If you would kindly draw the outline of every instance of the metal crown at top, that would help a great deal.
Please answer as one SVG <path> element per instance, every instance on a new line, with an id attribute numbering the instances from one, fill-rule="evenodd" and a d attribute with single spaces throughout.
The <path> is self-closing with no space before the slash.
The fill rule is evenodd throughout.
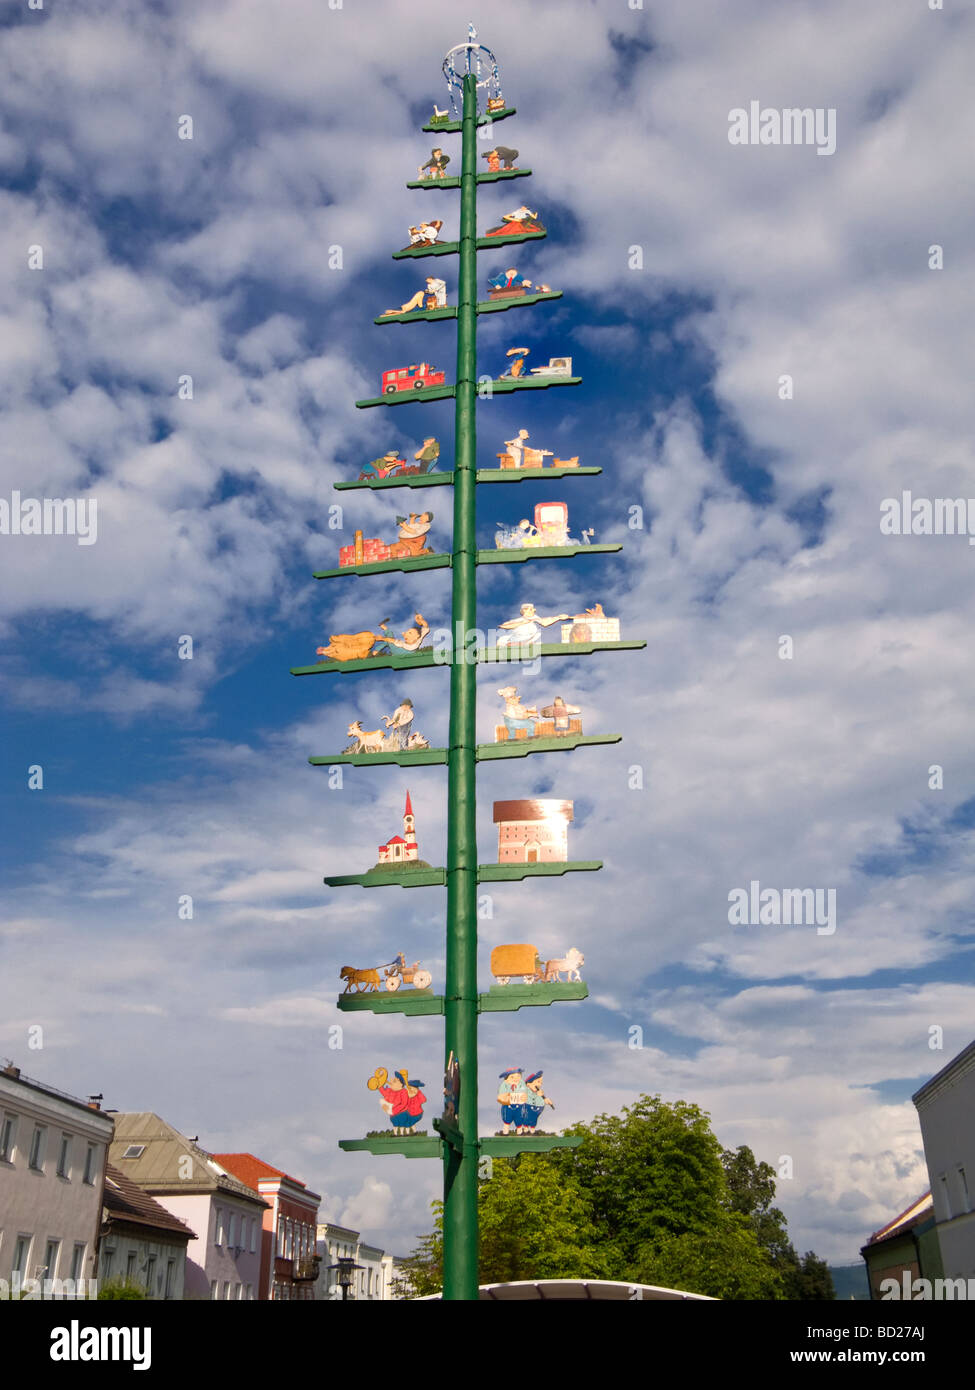
<path id="1" fill-rule="evenodd" d="M 464 77 L 474 74 L 478 89 L 486 88 L 489 99 L 501 99 L 501 85 L 498 63 L 493 53 L 484 45 L 477 42 L 477 33 L 474 25 L 470 23 L 467 41 L 453 47 L 445 56 L 442 68 L 455 114 L 459 114 L 458 93 L 462 91 Z"/>

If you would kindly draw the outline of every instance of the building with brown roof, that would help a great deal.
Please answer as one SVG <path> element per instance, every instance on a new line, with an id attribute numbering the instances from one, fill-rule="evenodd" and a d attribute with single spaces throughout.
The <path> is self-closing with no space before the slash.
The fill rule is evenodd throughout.
<path id="1" fill-rule="evenodd" d="M 861 1250 L 867 1268 L 871 1299 L 876 1300 L 883 1298 L 882 1281 L 893 1278 L 901 1289 L 904 1284 L 904 1274 L 908 1273 L 911 1284 L 916 1278 L 939 1279 L 943 1273 L 931 1194 L 928 1190 L 872 1235 Z"/>
<path id="2" fill-rule="evenodd" d="M 102 1224 L 99 1240 L 98 1264 L 100 1284 L 116 1279 L 141 1285 L 151 1300 L 183 1300 L 187 1244 L 197 1236 L 185 1222 L 170 1212 L 110 1162 L 106 1169 Z"/>
<path id="3" fill-rule="evenodd" d="M 494 802 L 493 819 L 498 826 L 498 864 L 521 863 L 567 862 L 568 857 L 567 834 L 568 824 L 573 820 L 573 802 L 553 799 L 526 799 Z"/>
<path id="4" fill-rule="evenodd" d="M 309 1301 L 314 1299 L 320 1259 L 316 1251 L 316 1228 L 321 1197 L 309 1190 L 304 1183 L 249 1153 L 213 1154 L 213 1161 L 261 1196 L 268 1204 L 263 1219 L 259 1298 L 277 1301 Z"/>
<path id="5" fill-rule="evenodd" d="M 256 1191 L 227 1173 L 211 1155 L 152 1112 L 119 1113 L 115 1118 L 115 1138 L 110 1151 L 110 1161 L 123 1175 L 159 1202 L 166 1210 L 186 1223 L 195 1234 L 186 1247 L 185 1299 L 254 1300 L 259 1296 L 261 1228 L 266 1204 Z"/>

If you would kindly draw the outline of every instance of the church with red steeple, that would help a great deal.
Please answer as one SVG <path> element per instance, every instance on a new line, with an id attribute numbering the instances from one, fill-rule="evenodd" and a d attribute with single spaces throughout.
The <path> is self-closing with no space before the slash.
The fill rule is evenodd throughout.
<path id="1" fill-rule="evenodd" d="M 407 790 L 403 823 L 403 834 L 394 836 L 390 841 L 378 847 L 379 864 L 392 864 L 419 860 L 418 844 L 415 837 L 415 822 L 410 795 Z"/>

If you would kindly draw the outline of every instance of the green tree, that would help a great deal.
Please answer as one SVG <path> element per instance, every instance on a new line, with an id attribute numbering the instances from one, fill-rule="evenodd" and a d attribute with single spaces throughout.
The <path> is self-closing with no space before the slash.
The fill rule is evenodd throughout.
<path id="1" fill-rule="evenodd" d="M 800 1259 L 792 1246 L 789 1246 L 791 1258 L 783 1261 L 781 1270 L 786 1291 L 785 1297 L 792 1300 L 809 1301 L 832 1301 L 836 1299 L 836 1292 L 828 1265 L 811 1251 L 807 1251 Z"/>
<path id="2" fill-rule="evenodd" d="M 667 1235 L 640 1250 L 632 1275 L 634 1281 L 684 1290 L 726 1300 L 756 1300 L 779 1299 L 783 1297 L 782 1279 L 746 1220 L 731 1214 L 720 1226 L 706 1233 L 692 1231 Z"/>
<path id="3" fill-rule="evenodd" d="M 730 1209 L 748 1218 L 760 1246 L 769 1254 L 780 1279 L 783 1299 L 810 1301 L 835 1299 L 835 1291 L 828 1266 L 812 1252 L 806 1252 L 801 1260 L 788 1237 L 785 1218 L 782 1211 L 772 1205 L 775 1197 L 775 1171 L 769 1163 L 757 1161 L 751 1149 L 740 1145 L 736 1151 L 724 1150 L 722 1159 L 729 1191 Z"/>
<path id="4" fill-rule="evenodd" d="M 100 1284 L 97 1295 L 97 1300 L 123 1300 L 144 1301 L 148 1299 L 148 1295 L 144 1286 L 124 1277 L 119 1277 Z"/>

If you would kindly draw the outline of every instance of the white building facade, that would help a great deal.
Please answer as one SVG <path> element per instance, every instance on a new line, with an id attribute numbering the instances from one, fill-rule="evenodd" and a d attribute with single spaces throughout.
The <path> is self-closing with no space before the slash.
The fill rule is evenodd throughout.
<path id="1" fill-rule="evenodd" d="M 86 1282 L 96 1276 L 96 1255 L 106 1163 L 114 1126 L 111 1116 L 100 1111 L 96 1103 L 87 1103 L 21 1075 L 18 1068 L 10 1064 L 0 1069 L 0 1279 L 23 1286 L 25 1280 Z"/>
<path id="2" fill-rule="evenodd" d="M 351 1301 L 385 1301 L 393 1298 L 392 1287 L 396 1263 L 393 1256 L 360 1240 L 359 1232 L 330 1223 L 320 1223 L 317 1228 L 317 1250 L 322 1260 L 316 1285 L 315 1298 L 321 1300 L 341 1299 L 343 1295 L 338 1270 L 327 1266 L 334 1266 L 344 1259 L 351 1260 L 360 1267 L 352 1271 L 353 1277 L 348 1296 Z"/>
<path id="3" fill-rule="evenodd" d="M 975 1044 L 974 1040 L 913 1096 L 920 1122 L 945 1279 L 975 1280 Z"/>

